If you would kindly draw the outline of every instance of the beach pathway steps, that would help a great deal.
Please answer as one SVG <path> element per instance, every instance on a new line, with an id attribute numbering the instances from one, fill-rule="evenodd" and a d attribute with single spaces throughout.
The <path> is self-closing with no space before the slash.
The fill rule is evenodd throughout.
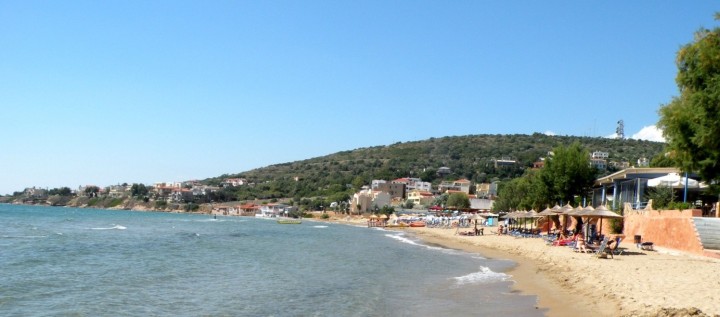
<path id="1" fill-rule="evenodd" d="M 720 218 L 693 217 L 694 224 L 699 237 L 704 249 L 709 250 L 716 250 L 720 251 Z"/>

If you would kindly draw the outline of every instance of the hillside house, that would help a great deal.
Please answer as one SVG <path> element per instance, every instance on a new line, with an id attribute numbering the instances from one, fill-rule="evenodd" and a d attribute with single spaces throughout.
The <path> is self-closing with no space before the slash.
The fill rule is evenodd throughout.
<path id="1" fill-rule="evenodd" d="M 377 189 L 374 189 L 390 194 L 391 199 L 396 198 L 404 199 L 406 195 L 406 184 L 399 182 L 393 182 L 387 183 L 381 183 Z"/>
<path id="2" fill-rule="evenodd" d="M 417 189 L 408 192 L 407 201 L 411 201 L 415 206 L 429 206 L 434 202 L 435 196 L 429 191 L 425 191 Z"/>
<path id="3" fill-rule="evenodd" d="M 446 192 L 455 191 L 459 191 L 469 195 L 470 192 L 471 182 L 466 179 L 460 179 L 453 181 L 443 181 L 439 186 L 439 190 L 441 193 Z"/>
<path id="4" fill-rule="evenodd" d="M 247 184 L 247 180 L 243 178 L 225 178 L 221 184 L 225 187 L 229 187 L 242 186 Z"/>
<path id="5" fill-rule="evenodd" d="M 351 200 L 351 212 L 360 213 L 373 211 L 376 207 L 380 208 L 391 205 L 391 197 L 389 193 L 380 191 L 374 191 L 370 189 L 366 189 L 354 194 Z"/>

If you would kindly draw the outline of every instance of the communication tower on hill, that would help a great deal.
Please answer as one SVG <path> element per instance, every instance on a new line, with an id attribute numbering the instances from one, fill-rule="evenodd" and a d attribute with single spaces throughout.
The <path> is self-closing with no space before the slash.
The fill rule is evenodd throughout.
<path id="1" fill-rule="evenodd" d="M 617 123 L 616 134 L 616 138 L 619 139 L 624 139 L 624 124 L 623 120 L 619 120 Z"/>

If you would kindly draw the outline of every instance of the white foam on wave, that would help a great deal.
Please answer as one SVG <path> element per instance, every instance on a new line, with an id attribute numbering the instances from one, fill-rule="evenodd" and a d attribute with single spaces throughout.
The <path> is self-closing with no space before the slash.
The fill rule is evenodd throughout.
<path id="1" fill-rule="evenodd" d="M 443 248 L 426 245 L 418 243 L 406 237 L 405 238 L 403 234 L 386 234 L 385 236 L 396 240 L 402 243 L 404 243 L 416 246 L 424 247 L 428 249 L 435 250 L 443 250 Z"/>
<path id="2" fill-rule="evenodd" d="M 316 228 L 326 228 L 329 226 L 319 225 L 317 225 L 312 227 Z"/>
<path id="3" fill-rule="evenodd" d="M 487 267 L 481 267 L 479 272 L 470 273 L 470 274 L 458 277 L 453 277 L 456 281 L 457 285 L 475 284 L 504 281 L 508 279 L 509 275 L 502 273 L 495 272 L 491 270 Z"/>
<path id="4" fill-rule="evenodd" d="M 126 230 L 127 228 L 127 227 L 120 225 L 116 225 L 112 227 L 106 227 L 108 228 L 103 227 L 95 228 L 89 228 L 92 230 Z"/>
<path id="5" fill-rule="evenodd" d="M 38 235 L 20 236 L 13 236 L 3 235 L 2 238 L 15 239 L 32 239 L 41 238 L 45 238 L 48 236 L 44 235 Z"/>

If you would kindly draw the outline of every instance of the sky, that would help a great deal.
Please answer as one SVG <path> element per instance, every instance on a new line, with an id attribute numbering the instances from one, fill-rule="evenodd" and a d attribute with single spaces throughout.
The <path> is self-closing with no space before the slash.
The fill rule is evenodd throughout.
<path id="1" fill-rule="evenodd" d="M 486 134 L 545 134 L 602 137 L 614 136 L 618 120 L 623 120 L 626 138 L 663 140 L 656 126 L 659 108 L 677 94 L 675 56 L 680 47 L 692 41 L 695 30 L 719 26 L 712 16 L 720 7 L 715 1 L 418 1 L 79 1 L 23 1 L 0 0 L 0 196 L 29 187 L 51 188 L 183 181 L 231 174 L 279 163 L 307 159 L 353 149 L 447 136 Z"/>

